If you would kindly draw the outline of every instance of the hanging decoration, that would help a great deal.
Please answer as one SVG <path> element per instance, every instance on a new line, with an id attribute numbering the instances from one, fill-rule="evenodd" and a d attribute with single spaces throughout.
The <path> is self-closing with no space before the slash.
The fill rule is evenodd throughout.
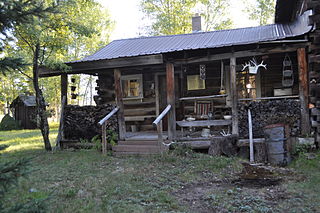
<path id="1" fill-rule="evenodd" d="M 76 89 L 76 80 L 73 76 L 73 78 L 71 78 L 71 81 L 72 85 L 70 86 L 71 92 L 71 99 L 77 99 L 78 96 L 79 95 L 75 93 Z"/>
<path id="2" fill-rule="evenodd" d="M 200 64 L 200 78 L 201 80 L 205 80 L 206 78 L 206 65 L 202 64 L 201 66 Z"/>
<path id="3" fill-rule="evenodd" d="M 220 74 L 221 74 L 220 78 L 221 82 L 220 83 L 220 89 L 219 94 L 223 95 L 227 93 L 226 92 L 224 85 L 224 64 L 222 60 L 221 61 L 221 65 L 220 69 L 221 67 Z"/>
<path id="4" fill-rule="evenodd" d="M 243 66 L 242 72 L 243 71 L 247 68 L 249 69 L 249 74 L 257 74 L 259 68 L 262 67 L 265 69 L 267 69 L 266 67 L 267 65 L 262 63 L 265 61 L 262 61 L 259 65 L 257 62 L 255 58 L 253 58 L 253 59 L 249 61 L 249 62 L 244 65 Z"/>
<path id="5" fill-rule="evenodd" d="M 294 82 L 293 70 L 292 66 L 292 62 L 288 54 L 286 54 L 283 63 L 283 69 L 282 82 L 282 86 L 285 87 L 292 87 Z"/>

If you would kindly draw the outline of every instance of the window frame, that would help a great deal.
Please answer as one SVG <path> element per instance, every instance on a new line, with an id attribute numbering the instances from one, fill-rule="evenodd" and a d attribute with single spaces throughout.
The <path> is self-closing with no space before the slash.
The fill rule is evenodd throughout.
<path id="1" fill-rule="evenodd" d="M 139 83 L 139 96 L 129 97 L 123 97 L 123 100 L 128 100 L 143 99 L 143 74 L 136 74 L 132 75 L 125 75 L 121 76 L 121 88 L 123 86 L 123 82 L 122 81 L 135 80 L 137 80 Z M 122 91 L 123 93 L 124 96 L 124 91 Z"/>
<path id="2" fill-rule="evenodd" d="M 203 80 L 201 79 L 199 74 L 191 74 L 187 75 L 187 91 L 191 91 L 204 90 L 206 89 L 206 80 Z M 196 76 L 197 76 L 199 80 L 197 81 L 201 82 L 199 81 L 203 81 L 203 86 L 205 87 L 201 88 L 199 87 L 195 89 L 189 87 L 189 78 L 195 77 Z M 191 78 L 190 80 L 192 80 Z M 200 86 L 199 84 L 198 86 Z"/>

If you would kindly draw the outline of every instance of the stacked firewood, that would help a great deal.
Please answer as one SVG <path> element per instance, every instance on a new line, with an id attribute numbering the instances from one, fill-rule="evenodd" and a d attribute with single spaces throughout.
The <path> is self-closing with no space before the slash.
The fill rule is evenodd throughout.
<path id="1" fill-rule="evenodd" d="M 300 134 L 301 125 L 300 124 L 300 102 L 297 100 L 290 99 L 286 100 L 270 100 L 266 101 L 254 102 L 243 103 L 239 104 L 239 138 L 249 138 L 248 127 L 248 109 L 252 110 L 251 111 L 253 124 L 253 136 L 256 138 L 260 137 L 264 137 L 264 127 L 271 124 L 275 124 L 280 123 L 289 125 L 291 129 L 291 136 L 296 136 Z"/>
<path id="2" fill-rule="evenodd" d="M 66 105 L 64 111 L 64 139 L 74 140 L 85 139 L 90 140 L 97 135 L 101 135 L 101 127 L 98 123 L 101 119 L 105 117 L 114 107 L 112 105 L 96 106 L 88 106 Z M 108 120 L 107 125 L 107 129 L 110 129 L 116 132 L 118 127 L 117 124 L 117 120 L 116 116 L 114 116 Z"/>

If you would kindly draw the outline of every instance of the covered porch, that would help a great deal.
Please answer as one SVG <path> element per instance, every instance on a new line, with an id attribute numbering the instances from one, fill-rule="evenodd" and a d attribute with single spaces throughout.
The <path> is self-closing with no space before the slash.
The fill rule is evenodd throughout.
<path id="1" fill-rule="evenodd" d="M 210 141 L 211 137 L 232 134 L 237 135 L 241 138 L 246 136 L 238 133 L 242 125 L 239 120 L 239 105 L 248 102 L 261 102 L 278 99 L 281 106 L 281 100 L 295 99 L 299 102 L 301 119 L 299 134 L 306 134 L 310 132 L 308 101 L 308 84 L 306 47 L 308 42 L 303 35 L 310 30 L 304 16 L 294 24 L 273 25 L 231 30 L 233 37 L 229 39 L 227 31 L 221 31 L 172 36 L 142 38 L 114 41 L 96 53 L 82 60 L 66 63 L 73 68 L 70 72 L 64 73 L 60 71 L 45 70 L 41 73 L 42 77 L 61 75 L 61 98 L 68 95 L 68 75 L 81 73 L 98 76 L 95 101 L 98 106 L 113 104 L 116 108 L 101 121 L 102 129 L 102 135 L 105 135 L 106 124 L 111 116 L 117 116 L 119 142 L 128 142 L 136 140 L 157 142 L 157 144 L 188 141 Z M 256 61 L 256 73 L 251 73 L 249 68 L 243 67 L 251 61 Z M 269 33 L 280 29 L 292 29 L 288 31 L 281 31 L 282 35 Z M 136 47 L 129 51 L 119 48 L 123 45 Z M 235 35 L 239 35 L 239 40 L 233 40 Z M 259 68 L 260 63 L 268 66 Z M 204 39 L 201 44 L 198 39 Z M 296 29 L 297 24 L 302 27 Z M 138 46 L 144 46 L 141 50 Z M 211 39 L 218 36 L 215 40 Z"/>

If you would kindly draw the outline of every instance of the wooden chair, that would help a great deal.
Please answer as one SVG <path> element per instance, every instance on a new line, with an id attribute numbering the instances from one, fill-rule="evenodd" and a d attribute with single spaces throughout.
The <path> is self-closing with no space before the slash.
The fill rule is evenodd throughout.
<path id="1" fill-rule="evenodd" d="M 212 106 L 212 101 L 195 101 L 194 110 L 194 111 L 196 118 L 208 118 L 208 114 L 214 110 L 212 108 L 213 104 Z"/>

